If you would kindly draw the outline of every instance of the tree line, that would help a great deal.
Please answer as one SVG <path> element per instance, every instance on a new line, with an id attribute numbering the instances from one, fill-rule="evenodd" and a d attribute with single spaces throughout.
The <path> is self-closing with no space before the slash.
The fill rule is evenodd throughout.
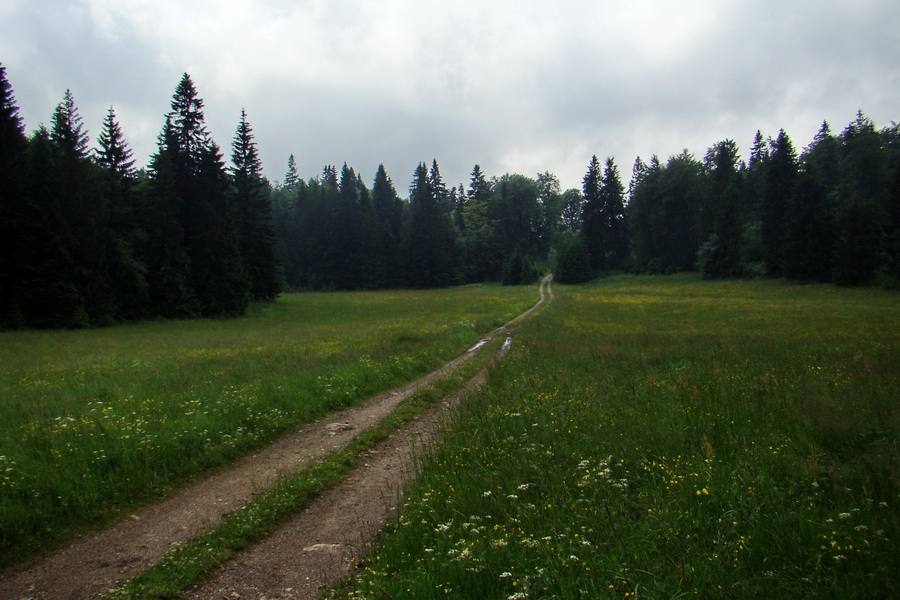
<path id="1" fill-rule="evenodd" d="M 53 113 L 51 124 L 26 136 L 4 68 L 0 69 L 0 327 L 74 327 L 153 318 L 227 317 L 243 314 L 252 300 L 272 300 L 283 290 L 338 290 L 444 286 L 490 281 L 512 284 L 532 283 L 542 271 L 552 270 L 559 282 L 581 282 L 606 272 L 666 273 L 697 270 L 706 278 L 765 276 L 855 285 L 874 282 L 900 287 L 900 128 L 896 123 L 879 131 L 861 112 L 839 135 L 826 124 L 800 154 L 784 131 L 767 140 L 758 131 L 746 163 L 733 140 L 718 141 L 699 160 L 686 151 L 666 160 L 636 158 L 627 190 L 614 159 L 591 158 L 580 189 L 563 190 L 554 174 L 487 176 L 476 163 L 466 184 L 447 186 L 436 160 L 417 165 L 403 197 L 381 164 L 370 187 L 351 166 L 325 166 L 320 175 L 303 180 L 291 155 L 283 182 L 273 184 L 264 177 L 252 130 L 243 111 L 232 142 L 230 167 L 206 129 L 201 98 L 187 73 L 179 82 L 148 168 L 137 170 L 112 107 L 93 150 L 69 91 Z"/>
<path id="2" fill-rule="evenodd" d="M 879 131 L 862 112 L 840 133 L 835 135 L 825 121 L 809 145 L 799 153 L 784 129 L 774 138 L 766 139 L 757 131 L 747 163 L 741 160 L 734 140 L 716 142 L 699 161 L 685 151 L 663 163 L 655 156 L 646 164 L 639 157 L 634 164 L 627 213 L 630 251 L 626 267 L 639 272 L 660 273 L 695 270 L 708 278 L 755 276 L 781 277 L 801 281 L 832 282 L 843 285 L 864 285 L 876 282 L 892 287 L 900 287 L 900 125 L 893 123 Z"/>
<path id="3" fill-rule="evenodd" d="M 95 148 L 91 148 L 72 94 L 68 90 L 52 115 L 50 129 L 43 126 L 27 137 L 4 68 L 0 64 L 0 324 L 4 327 L 79 327 L 153 318 L 228 317 L 243 314 L 251 300 L 271 300 L 280 293 L 282 282 L 276 253 L 270 186 L 264 177 L 251 127 L 243 112 L 232 143 L 231 167 L 225 165 L 221 151 L 206 129 L 202 102 L 190 77 L 185 73 L 176 89 L 148 170 L 137 170 L 113 108 L 109 109 Z"/>
<path id="4" fill-rule="evenodd" d="M 488 180 L 478 164 L 473 167 L 470 184 L 450 187 L 443 180 L 437 160 L 416 165 L 406 199 L 402 199 L 382 164 L 378 167 L 371 190 L 352 167 L 325 166 L 321 175 L 305 181 L 297 177 L 296 164 L 292 156 L 283 183 L 274 189 L 273 199 L 276 229 L 286 285 L 292 289 L 370 289 L 390 287 L 430 288 L 484 281 L 502 281 L 509 284 L 529 283 L 535 280 L 555 237 L 559 218 L 559 180 L 547 173 L 534 178 L 509 174 Z"/>

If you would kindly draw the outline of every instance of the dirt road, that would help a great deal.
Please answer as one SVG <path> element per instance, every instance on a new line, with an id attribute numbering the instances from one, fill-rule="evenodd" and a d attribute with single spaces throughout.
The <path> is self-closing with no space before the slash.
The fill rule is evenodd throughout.
<path id="1" fill-rule="evenodd" d="M 112 528 L 84 538 L 61 551 L 27 567 L 0 573 L 0 598 L 7 600 L 76 600 L 95 597 L 152 566 L 173 546 L 186 542 L 219 523 L 223 516 L 242 506 L 261 490 L 271 486 L 280 475 L 295 472 L 345 446 L 356 436 L 388 415 L 404 398 L 467 359 L 480 348 L 480 344 L 421 379 L 306 426 L 238 460 L 230 467 L 189 485 L 163 501 L 137 513 Z M 405 487 L 415 473 L 415 456 L 436 438 L 441 422 L 461 397 L 475 389 L 485 377 L 484 371 L 451 398 L 446 399 L 414 421 L 399 428 L 375 448 L 343 482 L 319 496 L 266 539 L 224 566 L 202 589 L 196 591 L 193 598 L 314 598 L 345 574 L 385 522 L 395 514 Z M 541 282 L 539 303 L 489 336 L 510 335 L 512 325 L 553 298 L 549 276 Z"/>

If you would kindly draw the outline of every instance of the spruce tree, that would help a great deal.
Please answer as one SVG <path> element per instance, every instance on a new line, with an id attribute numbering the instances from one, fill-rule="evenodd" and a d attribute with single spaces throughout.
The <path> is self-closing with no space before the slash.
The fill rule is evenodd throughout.
<path id="1" fill-rule="evenodd" d="M 134 167 L 135 163 L 132 150 L 128 147 L 113 107 L 110 107 L 103 123 L 103 128 L 98 138 L 99 148 L 95 150 L 95 161 L 113 175 L 120 180 L 134 179 L 136 175 Z"/>
<path id="2" fill-rule="evenodd" d="M 784 276 L 792 279 L 827 282 L 832 278 L 832 264 L 833 234 L 832 213 L 827 204 L 827 189 L 824 184 L 824 179 L 816 165 L 808 163 L 799 173 L 785 212 Z"/>
<path id="3" fill-rule="evenodd" d="M 151 181 L 142 199 L 141 212 L 147 235 L 140 252 L 146 264 L 152 314 L 168 318 L 183 318 L 196 316 L 199 309 L 190 279 L 190 263 L 185 242 L 185 233 L 182 219 L 184 202 L 179 193 L 178 143 L 171 117 L 167 117 L 165 125 L 158 139 L 158 150 L 151 159 L 150 167 Z"/>
<path id="4" fill-rule="evenodd" d="M 463 211 L 462 218 L 464 224 L 462 239 L 463 262 L 466 269 L 465 280 L 473 282 L 499 279 L 502 264 L 500 260 L 501 254 L 496 234 L 497 228 L 497 221 L 490 213 L 490 208 L 493 203 L 493 191 L 492 186 L 485 176 L 480 166 L 476 164 L 473 168 L 466 197 L 466 205 Z"/>
<path id="5" fill-rule="evenodd" d="M 288 166 L 282 186 L 284 188 L 290 190 L 296 187 L 300 180 L 296 160 L 293 154 L 290 154 L 288 161 Z"/>
<path id="6" fill-rule="evenodd" d="M 115 311 L 112 316 L 116 319 L 138 320 L 148 316 L 150 299 L 146 265 L 139 253 L 139 248 L 146 235 L 138 210 L 136 186 L 137 181 L 132 150 L 128 146 L 116 117 L 114 109 L 110 107 L 98 140 L 98 147 L 94 154 L 94 161 L 103 169 L 102 189 L 107 209 L 106 231 L 104 235 L 107 246 L 107 269 L 110 277 Z"/>
<path id="7" fill-rule="evenodd" d="M 251 127 L 246 118 L 246 112 L 242 110 L 241 118 L 232 143 L 232 161 L 233 203 L 236 211 L 241 255 L 249 278 L 251 298 L 255 300 L 273 300 L 281 291 L 280 271 L 275 248 L 276 241 L 272 214 L 271 191 L 262 174 L 262 166 Z M 298 184 L 295 180 L 291 185 L 292 189 Z"/>
<path id="8" fill-rule="evenodd" d="M 378 246 L 377 253 L 377 260 L 373 267 L 376 275 L 382 286 L 392 286 L 400 284 L 396 266 L 400 260 L 400 242 L 402 233 L 403 217 L 403 202 L 399 197 L 393 184 L 385 169 L 384 165 L 380 164 L 377 170 L 373 184 L 372 193 L 372 203 L 376 221 Z"/>
<path id="9" fill-rule="evenodd" d="M 60 210 L 57 226 L 64 252 L 70 257 L 71 269 L 66 277 L 77 291 L 78 298 L 74 314 L 79 315 L 73 325 L 98 324 L 108 322 L 115 314 L 111 278 L 108 272 L 109 248 L 107 237 L 107 208 L 98 171 L 89 157 L 89 139 L 71 92 L 67 90 L 62 101 L 56 108 L 52 117 L 51 140 L 54 150 L 49 177 L 57 183 L 57 205 Z"/>
<path id="10" fill-rule="evenodd" d="M 170 153 L 175 170 L 174 191 L 181 205 L 181 221 L 189 263 L 189 275 L 193 294 L 197 299 L 201 315 L 215 317 L 241 315 L 248 307 L 250 285 L 241 257 L 239 239 L 233 206 L 230 201 L 228 176 L 218 146 L 212 141 L 206 128 L 202 102 L 189 75 L 184 74 L 175 91 L 167 121 L 171 128 Z"/>
<path id="11" fill-rule="evenodd" d="M 410 190 L 409 216 L 405 230 L 403 247 L 406 258 L 406 284 L 412 287 L 421 288 L 444 287 L 456 282 L 457 278 L 455 260 L 456 256 L 455 241 L 449 212 L 440 203 L 446 188 L 442 186 L 442 181 L 435 160 L 430 175 L 426 163 L 420 163 L 416 168 Z M 432 185 L 439 185 L 436 192 Z"/>
<path id="12" fill-rule="evenodd" d="M 604 231 L 603 244 L 605 254 L 604 259 L 606 268 L 617 269 L 623 267 L 628 251 L 626 216 L 624 197 L 624 187 L 613 159 L 609 157 L 605 163 L 602 181 L 599 192 L 599 196 L 601 204 L 601 214 Z"/>
<path id="13" fill-rule="evenodd" d="M 190 260 L 192 284 L 200 306 L 201 314 L 207 317 L 232 317 L 244 314 L 249 304 L 250 296 L 250 283 L 240 251 L 240 237 L 229 192 L 229 180 L 221 152 L 216 144 L 211 142 L 200 154 L 196 173 L 190 184 L 185 204 L 185 238 Z"/>
<path id="14" fill-rule="evenodd" d="M 761 230 L 763 249 L 763 255 L 766 271 L 771 276 L 778 277 L 784 275 L 785 251 L 785 208 L 792 193 L 797 173 L 797 160 L 793 145 L 787 134 L 782 129 L 776 140 L 771 143 L 771 152 L 766 164 L 765 186 L 762 201 Z"/>
<path id="15" fill-rule="evenodd" d="M 656 211 L 662 193 L 661 188 L 662 169 L 658 157 L 654 155 L 649 164 L 645 163 L 638 157 L 634 163 L 632 180 L 629 193 L 628 214 L 629 237 L 631 245 L 631 258 L 637 270 L 655 272 L 656 248 L 653 226 L 657 222 Z"/>
<path id="16" fill-rule="evenodd" d="M 606 268 L 604 239 L 605 229 L 602 199 L 600 193 L 602 182 L 602 175 L 601 166 L 595 154 L 589 163 L 587 171 L 582 181 L 583 204 L 582 215 L 582 235 L 590 253 L 592 269 L 599 270 Z"/>
<path id="17" fill-rule="evenodd" d="M 83 296 L 77 286 L 75 277 L 76 265 L 73 255 L 69 224 L 63 209 L 61 200 L 63 195 L 57 175 L 58 152 L 52 141 L 50 132 L 42 126 L 29 139 L 25 176 L 27 184 L 23 202 L 18 208 L 17 243 L 13 259 L 20 268 L 13 299 L 18 310 L 20 324 L 35 327 L 59 328 L 84 326 L 89 324 Z"/>
<path id="18" fill-rule="evenodd" d="M 24 325 L 21 308 L 15 298 L 24 267 L 17 258 L 21 241 L 21 229 L 24 216 L 26 185 L 25 174 L 27 163 L 27 140 L 11 86 L 7 79 L 5 67 L 0 62 L 0 327 Z"/>
<path id="19" fill-rule="evenodd" d="M 707 278 L 718 278 L 739 276 L 742 272 L 741 255 L 742 237 L 739 216 L 739 204 L 740 190 L 738 166 L 739 159 L 737 146 L 733 140 L 726 140 L 718 143 L 708 150 L 706 158 L 706 197 L 705 208 L 709 214 L 709 232 L 698 256 L 698 267 L 702 275 Z"/>

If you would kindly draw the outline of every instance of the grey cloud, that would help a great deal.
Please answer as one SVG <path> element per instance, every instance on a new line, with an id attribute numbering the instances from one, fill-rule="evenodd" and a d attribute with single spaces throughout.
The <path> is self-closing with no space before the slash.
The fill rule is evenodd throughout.
<path id="1" fill-rule="evenodd" d="M 316 175 L 325 164 L 349 163 L 368 181 L 382 162 L 403 194 L 417 162 L 436 158 L 448 183 L 466 182 L 475 162 L 493 176 L 508 170 L 531 175 L 548 169 L 560 176 L 564 187 L 578 187 L 591 155 L 613 155 L 625 175 L 636 155 L 658 154 L 664 159 L 686 147 L 699 156 L 714 142 L 730 137 L 747 149 L 757 128 L 771 136 L 784 127 L 802 148 L 826 118 L 839 131 L 861 107 L 879 125 L 898 118 L 896 99 L 900 90 L 900 56 L 895 33 L 900 25 L 900 4 L 896 0 L 713 2 L 592 2 L 571 0 L 557 3 L 470 2 L 436 5 L 397 0 L 373 4 L 354 0 L 256 3 L 252 13 L 233 14 L 236 5 L 225 5 L 200 28 L 179 20 L 175 3 L 145 3 L 133 19 L 124 0 L 109 15 L 78 10 L 90 2 L 18 3 L 0 29 L 0 53 L 29 129 L 47 121 L 66 88 L 71 88 L 93 137 L 109 104 L 115 104 L 127 136 L 142 162 L 152 153 L 172 93 L 183 70 L 191 73 L 206 104 L 209 127 L 226 154 L 242 107 L 248 110 L 268 176 L 281 179 L 289 153 L 296 154 L 304 176 Z M 248 29 L 240 39 L 227 39 L 242 28 L 231 17 L 245 19 Z"/>

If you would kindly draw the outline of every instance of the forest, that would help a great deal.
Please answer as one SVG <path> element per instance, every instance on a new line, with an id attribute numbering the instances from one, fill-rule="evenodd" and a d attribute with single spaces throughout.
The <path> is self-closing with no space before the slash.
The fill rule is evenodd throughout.
<path id="1" fill-rule="evenodd" d="M 436 160 L 418 163 L 403 197 L 382 165 L 370 186 L 351 166 L 326 165 L 319 176 L 303 180 L 291 155 L 283 181 L 274 183 L 264 177 L 251 125 L 243 112 L 231 143 L 230 166 L 206 128 L 202 99 L 187 73 L 176 87 L 149 166 L 138 169 L 112 107 L 92 149 L 72 94 L 67 91 L 46 127 L 27 135 L 4 67 L 0 64 L 0 328 L 82 327 L 158 318 L 231 317 L 244 314 L 251 301 L 273 300 L 284 290 L 337 290 L 438 287 L 492 281 L 515 285 L 532 282 L 549 269 L 560 283 L 579 283 L 608 272 L 665 273 L 697 271 L 705 278 L 766 277 L 900 288 L 900 125 L 894 123 L 879 130 L 862 112 L 838 134 L 825 122 L 809 145 L 799 151 L 783 129 L 773 139 L 758 132 L 745 162 L 734 139 L 717 142 L 700 159 L 685 151 L 664 161 L 635 159 L 627 189 L 615 160 L 591 157 L 580 189 L 563 190 L 554 174 L 487 176 L 476 163 L 467 184 L 447 185 Z"/>

